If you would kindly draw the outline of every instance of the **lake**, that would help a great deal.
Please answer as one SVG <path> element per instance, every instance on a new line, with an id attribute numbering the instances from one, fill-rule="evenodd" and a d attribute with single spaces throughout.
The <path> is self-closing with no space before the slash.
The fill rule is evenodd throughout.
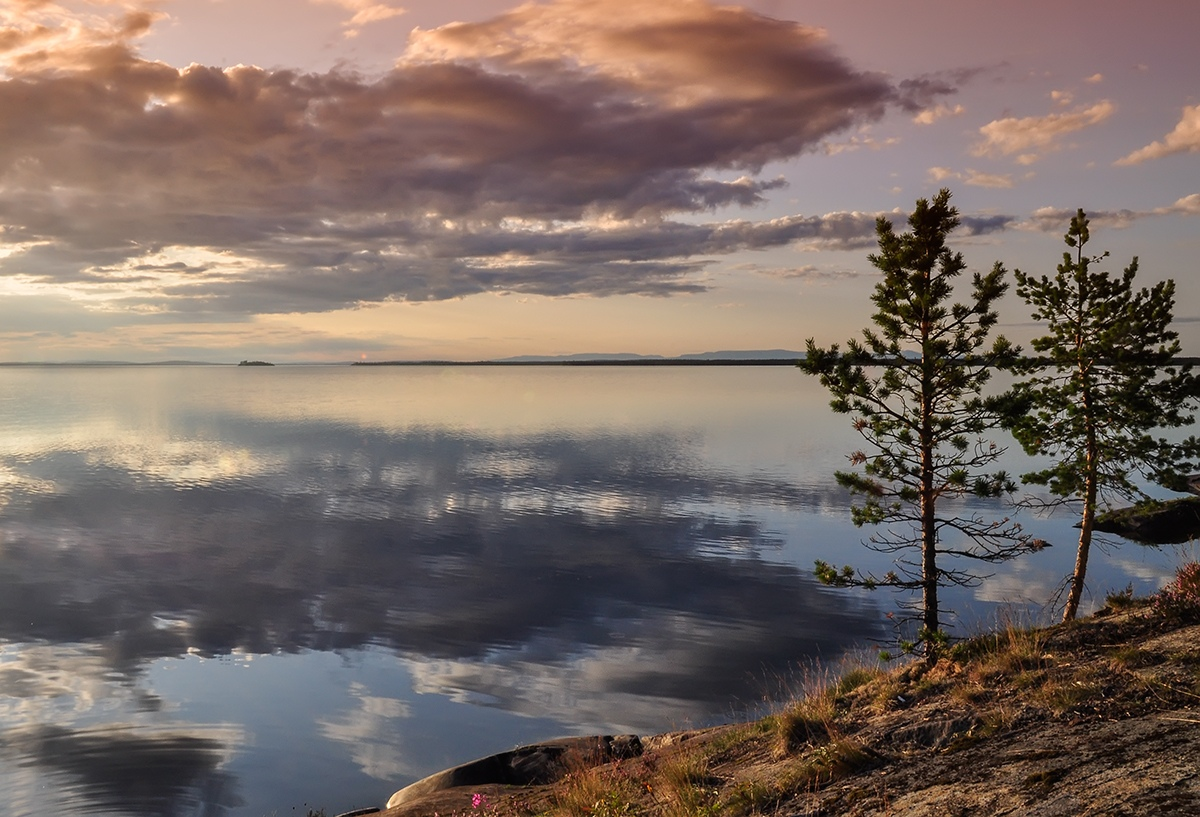
<path id="1" fill-rule="evenodd" d="M 799 683 L 811 665 L 891 636 L 897 595 L 824 589 L 811 576 L 816 558 L 887 570 L 889 557 L 864 549 L 833 474 L 860 443 L 846 416 L 833 415 L 819 383 L 790 367 L 10 367 L 0 368 L 0 793 L 7 814 L 303 816 L 307 808 L 337 812 L 375 805 L 411 781 L 455 763 L 541 739 L 576 734 L 663 731 L 737 718 Z M 1017 518 L 1055 546 L 1003 567 L 976 587 L 945 594 L 963 635 L 1004 617 L 1036 618 L 1072 567 L 1072 518 L 1039 519 L 1023 512 Z M 1100 548 L 1089 567 L 1090 607 L 1129 583 L 1141 594 L 1161 587 L 1187 553 L 1128 545 Z M 1032 463 L 1010 450 L 1005 465 L 1019 473 Z M 982 514 L 1012 514 L 998 502 L 977 502 Z"/>

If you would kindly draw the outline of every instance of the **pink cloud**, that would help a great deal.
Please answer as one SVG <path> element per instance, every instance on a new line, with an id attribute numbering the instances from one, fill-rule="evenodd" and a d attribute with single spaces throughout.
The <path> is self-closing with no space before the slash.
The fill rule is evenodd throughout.
<path id="1" fill-rule="evenodd" d="M 1200 105 L 1184 107 L 1181 118 L 1174 130 L 1161 140 L 1154 142 L 1131 153 L 1115 162 L 1119 166 L 1136 165 L 1148 160 L 1157 159 L 1180 153 L 1200 152 Z"/>
<path id="2" fill-rule="evenodd" d="M 961 105 L 956 105 L 952 106 L 944 104 L 939 104 L 932 107 L 923 109 L 913 117 L 913 121 L 918 124 L 927 125 L 932 124 L 944 118 L 960 116 L 965 112 L 965 108 Z"/>
<path id="3" fill-rule="evenodd" d="M 1107 99 L 1085 108 L 1081 107 L 1066 113 L 1059 113 L 1038 117 L 1008 117 L 992 121 L 978 130 L 984 139 L 971 151 L 978 156 L 1008 156 L 1017 155 L 1016 161 L 1021 164 L 1029 164 L 1038 160 L 1042 154 L 1060 149 L 1062 139 L 1067 135 L 1104 122 L 1115 112 L 1116 106 Z"/>
<path id="4" fill-rule="evenodd" d="M 351 17 L 343 23 L 347 36 L 356 36 L 363 26 L 404 15 L 406 11 L 404 8 L 375 0 L 309 0 L 318 4 L 339 6 L 351 13 Z"/>

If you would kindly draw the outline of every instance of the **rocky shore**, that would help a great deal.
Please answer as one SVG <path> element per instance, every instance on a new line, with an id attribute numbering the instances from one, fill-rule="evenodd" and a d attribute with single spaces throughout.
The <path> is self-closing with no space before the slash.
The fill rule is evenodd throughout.
<path id="1" fill-rule="evenodd" d="M 466 764 L 401 790 L 379 814 L 389 817 L 447 817 L 451 815 L 712 815 L 1071 815 L 1200 815 L 1200 614 L 1190 601 L 1182 606 L 1119 596 L 1086 620 L 1044 629 L 1013 629 L 959 644 L 935 665 L 914 664 L 889 670 L 864 666 L 851 669 L 775 715 L 756 722 L 648 737 L 595 737 L 549 742 Z"/>

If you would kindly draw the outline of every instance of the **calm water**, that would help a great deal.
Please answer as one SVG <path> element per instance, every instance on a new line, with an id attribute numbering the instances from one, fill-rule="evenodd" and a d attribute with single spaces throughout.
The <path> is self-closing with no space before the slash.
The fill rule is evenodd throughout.
<path id="1" fill-rule="evenodd" d="M 845 417 L 832 416 L 819 386 L 793 368 L 0 368 L 0 786 L 9 815 L 45 814 L 55 808 L 104 815 L 281 815 L 382 804 L 395 789 L 448 765 L 541 738 L 599 732 L 654 732 L 735 717 L 787 681 L 796 667 L 886 635 L 895 597 L 827 590 L 810 578 L 814 557 L 886 567 L 887 558 L 864 550 L 831 474 L 858 443 Z M 967 630 L 1009 608 L 1038 610 L 1072 563 L 1070 519 L 1021 519 L 1056 546 L 948 598 Z M 1168 579 L 1182 555 L 1130 545 L 1096 554 L 1089 579 L 1096 596 L 1128 584 L 1148 593 Z"/>

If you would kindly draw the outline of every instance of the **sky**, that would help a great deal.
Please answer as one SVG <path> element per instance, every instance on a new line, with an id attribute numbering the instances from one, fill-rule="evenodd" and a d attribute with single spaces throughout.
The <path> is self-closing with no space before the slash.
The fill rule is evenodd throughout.
<path id="1" fill-rule="evenodd" d="M 950 242 L 976 271 L 998 262 L 1028 273 L 1054 273 L 1071 215 L 1082 206 L 1092 219 L 1090 245 L 1115 274 L 1139 256 L 1139 284 L 1176 280 L 1175 325 L 1186 353 L 1200 355 L 1200 3 L 1184 0 L 963 3 L 958 0 L 756 0 L 733 5 L 694 0 L 129 0 L 0 0 L 0 361 L 477 360 L 530 354 L 627 353 L 674 355 L 726 349 L 801 349 L 809 336 L 824 344 L 847 340 L 870 322 L 875 218 L 883 215 L 901 226 L 914 201 L 949 187 L 963 220 Z M 1039 333 L 1025 305 L 1012 294 L 1001 305 L 1001 332 L 1021 344 Z"/>

